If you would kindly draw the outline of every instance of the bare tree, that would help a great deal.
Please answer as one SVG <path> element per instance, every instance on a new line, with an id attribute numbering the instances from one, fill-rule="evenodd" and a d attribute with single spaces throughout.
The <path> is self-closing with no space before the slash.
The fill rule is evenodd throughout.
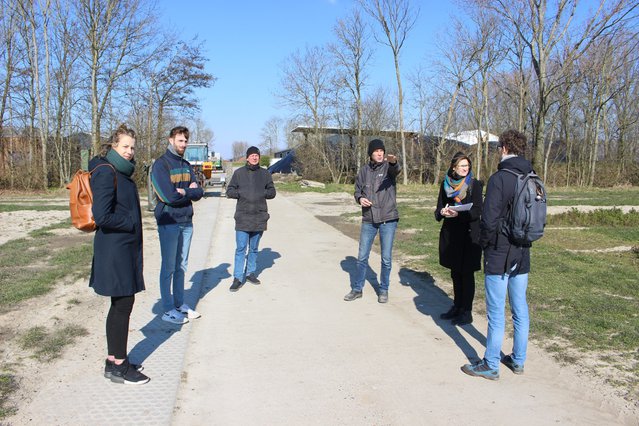
<path id="1" fill-rule="evenodd" d="M 379 24 L 382 29 L 385 39 L 377 38 L 379 42 L 390 47 L 393 54 L 398 91 L 399 132 L 400 136 L 402 152 L 402 161 L 405 172 L 403 174 L 403 183 L 407 185 L 408 179 L 406 168 L 406 145 L 404 133 L 404 121 L 403 108 L 404 98 L 400 70 L 400 54 L 407 36 L 413 27 L 419 14 L 419 9 L 413 10 L 409 0 L 357 0 L 363 9 Z"/>
<path id="2" fill-rule="evenodd" d="M 117 84 L 123 77 L 142 66 L 152 55 L 152 49 L 158 45 L 151 40 L 156 22 L 152 7 L 140 0 L 78 0 L 76 13 L 78 17 L 82 36 L 78 41 L 86 44 L 83 57 L 89 73 L 91 108 L 91 131 L 94 150 L 98 152 L 101 142 L 101 121 Z"/>
<path id="3" fill-rule="evenodd" d="M 478 71 L 476 65 L 478 58 L 483 50 L 487 39 L 474 39 L 469 33 L 464 23 L 458 21 L 454 21 L 455 35 L 449 42 L 453 45 L 442 44 L 442 56 L 443 60 L 438 65 L 442 73 L 452 86 L 448 108 L 445 121 L 442 128 L 440 140 L 435 152 L 435 164 L 433 174 L 433 184 L 440 182 L 440 174 L 442 167 L 442 157 L 446 149 L 446 140 L 454 118 L 454 114 L 457 104 L 457 98 L 464 84 L 471 79 Z"/>
<path id="4" fill-rule="evenodd" d="M 282 89 L 278 96 L 283 104 L 293 109 L 304 119 L 311 123 L 314 131 L 307 140 L 312 148 L 307 151 L 313 157 L 319 157 L 321 166 L 327 170 L 332 182 L 337 182 L 338 175 L 331 158 L 332 154 L 321 132 L 329 117 L 329 108 L 332 104 L 331 96 L 334 82 L 331 64 L 325 48 L 317 47 L 307 48 L 302 52 L 298 51 L 292 54 L 285 62 L 282 67 L 281 85 Z"/>
<path id="5" fill-rule="evenodd" d="M 550 96 L 560 83 L 561 77 L 560 68 L 554 68 L 559 74 L 552 74 L 549 66 L 552 56 L 560 42 L 570 33 L 578 2 L 573 0 L 504 0 L 472 0 L 480 7 L 487 7 L 508 22 L 515 35 L 523 41 L 527 48 L 536 77 L 536 110 L 533 117 L 533 142 L 534 146 L 533 167 L 540 168 L 543 164 L 545 148 L 545 128 Z M 636 1 L 622 0 L 613 0 L 611 7 L 606 7 L 606 0 L 600 0 L 598 10 L 586 20 L 584 28 L 565 55 L 565 60 L 575 60 L 586 51 L 591 44 L 599 37 L 610 32 L 617 24 L 628 18 L 639 5 Z"/>
<path id="6" fill-rule="evenodd" d="M 361 160 L 364 156 L 365 144 L 362 135 L 362 92 L 366 79 L 365 69 L 372 55 L 367 45 L 370 36 L 358 10 L 354 10 L 345 20 L 339 19 L 334 28 L 334 32 L 337 38 L 337 42 L 328 46 L 329 50 L 336 59 L 339 69 L 338 79 L 348 90 L 351 96 L 355 112 L 356 144 L 356 158 Z M 362 162 L 356 161 L 358 167 Z"/>
<path id="7" fill-rule="evenodd" d="M 232 150 L 233 160 L 237 160 L 243 157 L 245 157 L 247 149 L 249 148 L 249 143 L 245 141 L 234 141 L 232 144 Z"/>
<path id="8" fill-rule="evenodd" d="M 153 93 L 154 101 L 153 105 L 157 108 L 156 113 L 156 121 L 157 127 L 156 138 L 159 139 L 163 133 L 165 111 L 170 108 L 178 109 L 184 112 L 197 110 L 198 104 L 195 94 L 195 88 L 208 88 L 215 82 L 215 78 L 205 71 L 205 64 L 207 60 L 204 56 L 202 50 L 202 43 L 194 39 L 189 43 L 182 41 L 172 43 L 167 55 L 161 59 L 161 68 L 150 77 L 152 84 L 151 89 Z"/>
<path id="9" fill-rule="evenodd" d="M 279 149 L 280 137 L 280 130 L 283 124 L 283 120 L 279 117 L 273 116 L 267 120 L 263 127 L 261 132 L 262 146 L 265 151 L 270 155 L 271 155 Z"/>

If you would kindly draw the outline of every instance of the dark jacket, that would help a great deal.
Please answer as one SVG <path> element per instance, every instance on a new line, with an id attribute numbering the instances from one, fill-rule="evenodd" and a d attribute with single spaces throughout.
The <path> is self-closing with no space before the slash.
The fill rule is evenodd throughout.
<path id="1" fill-rule="evenodd" d="M 135 182 L 129 177 L 109 167 L 99 167 L 92 173 L 90 184 L 93 195 L 92 211 L 97 227 L 94 238 L 94 251 L 89 285 L 100 295 L 109 296 L 130 296 L 145 289 L 143 274 L 143 247 L 141 212 L 138 192 Z M 101 163 L 108 163 L 104 158 L 94 157 L 89 164 L 89 171 Z"/>
<path id="2" fill-rule="evenodd" d="M 381 223 L 399 219 L 399 215 L 396 202 L 396 177 L 400 173 L 401 169 L 398 162 L 391 164 L 386 161 L 380 163 L 370 162 L 361 169 L 356 179 L 354 195 L 356 201 L 359 205 L 359 200 L 363 197 L 372 202 L 372 206 L 368 207 L 362 207 L 362 221 L 369 223 Z"/>
<path id="3" fill-rule="evenodd" d="M 501 170 L 505 168 L 521 173 L 529 173 L 532 169 L 531 163 L 523 157 L 515 156 L 502 161 L 498 164 L 498 171 L 491 176 L 488 181 L 483 210 L 480 223 L 480 244 L 484 250 L 484 273 L 488 275 L 500 275 L 507 273 L 512 276 L 530 272 L 530 248 L 512 245 L 504 234 L 500 231 L 502 221 L 506 218 L 509 206 L 514 197 L 514 189 L 516 182 L 516 176 Z"/>
<path id="4" fill-rule="evenodd" d="M 192 202 L 203 198 L 204 192 L 201 187 L 189 188 L 189 185 L 197 180 L 190 163 L 183 158 L 168 150 L 155 161 L 152 168 L 151 177 L 152 186 L 158 197 L 159 201 L 154 210 L 154 214 L 158 225 L 182 223 L 191 223 L 193 214 Z M 176 188 L 181 188 L 185 190 L 185 195 L 181 195 Z"/>
<path id="5" fill-rule="evenodd" d="M 235 216 L 234 216 L 236 224 L 235 229 L 239 231 L 252 232 L 258 232 L 266 230 L 269 217 L 266 199 L 273 199 L 276 195 L 276 190 L 270 173 L 265 169 L 258 166 L 251 166 L 247 164 L 234 172 L 230 182 L 227 187 L 226 194 L 227 198 L 237 199 Z"/>
<path id="6" fill-rule="evenodd" d="M 455 201 L 447 197 L 443 183 L 441 184 L 436 209 L 434 213 L 437 221 L 444 220 L 440 231 L 439 246 L 439 261 L 441 265 L 452 270 L 461 271 L 476 271 L 481 269 L 481 248 L 479 244 L 480 229 L 479 222 L 483 204 L 482 199 L 483 184 L 480 180 L 472 179 L 465 197 L 462 201 L 462 204 L 474 203 L 469 211 L 459 212 L 457 217 L 451 218 L 444 218 L 440 213 L 445 204 L 454 205 Z"/>

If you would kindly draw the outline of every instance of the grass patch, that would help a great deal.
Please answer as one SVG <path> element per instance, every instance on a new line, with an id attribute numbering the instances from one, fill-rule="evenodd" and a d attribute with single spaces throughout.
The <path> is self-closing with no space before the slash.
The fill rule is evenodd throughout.
<path id="1" fill-rule="evenodd" d="M 9 212 L 22 211 L 26 210 L 37 211 L 51 211 L 55 210 L 58 211 L 69 210 L 69 205 L 64 205 L 42 204 L 32 205 L 24 204 L 26 205 L 18 204 L 6 204 L 0 203 L 0 213 Z"/>
<path id="2" fill-rule="evenodd" d="M 62 237 L 50 234 L 47 230 L 62 226 L 58 224 L 32 233 L 33 237 L 12 240 L 0 246 L 0 311 L 18 302 L 47 293 L 54 286 L 66 277 L 78 277 L 88 274 L 91 265 L 92 253 L 91 235 L 80 233 Z"/>
<path id="3" fill-rule="evenodd" d="M 639 187 L 607 188 L 574 188 L 572 189 L 560 187 L 562 188 L 547 188 L 548 196 L 548 204 L 551 206 L 566 206 L 579 205 L 602 206 L 639 205 Z"/>
<path id="4" fill-rule="evenodd" d="M 639 227 L 639 207 L 637 210 L 633 209 L 626 213 L 617 208 L 607 209 L 598 209 L 588 212 L 580 211 L 574 208 L 569 211 L 564 213 L 551 215 L 547 216 L 547 225 L 556 226 L 595 226 L 618 227 Z"/>
<path id="5" fill-rule="evenodd" d="M 8 402 L 9 397 L 18 387 L 17 381 L 14 375 L 10 374 L 2 373 L 0 376 L 0 419 L 4 418 L 13 414 L 17 411 L 16 407 L 10 406 Z"/>
<path id="6" fill-rule="evenodd" d="M 30 232 L 29 236 L 34 238 L 42 236 L 50 236 L 53 234 L 49 231 L 60 229 L 67 229 L 72 226 L 70 217 L 69 219 L 64 220 L 38 229 Z M 82 231 L 77 231 L 80 232 Z"/>
<path id="7" fill-rule="evenodd" d="M 59 357 L 66 346 L 73 343 L 77 337 L 89 335 L 86 328 L 76 325 L 68 325 L 49 332 L 45 327 L 40 326 L 29 329 L 21 339 L 20 345 L 23 349 L 32 351 L 34 357 L 41 361 L 49 362 Z"/>
<path id="8" fill-rule="evenodd" d="M 295 182 L 276 182 L 276 190 L 284 192 L 295 192 L 293 193 L 306 192 L 329 193 L 336 192 L 342 192 L 353 193 L 353 184 L 326 184 L 324 188 L 314 188 L 301 186 L 299 181 Z"/>

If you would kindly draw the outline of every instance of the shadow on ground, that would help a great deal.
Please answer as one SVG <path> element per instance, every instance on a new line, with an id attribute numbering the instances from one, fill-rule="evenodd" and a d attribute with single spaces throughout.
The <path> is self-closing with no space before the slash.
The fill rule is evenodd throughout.
<path id="1" fill-rule="evenodd" d="M 161 315 L 163 311 L 161 300 L 157 300 L 151 311 L 156 314 L 152 320 L 140 329 L 145 338 L 136 344 L 131 350 L 129 355 L 132 362 L 139 364 L 143 362 L 158 348 L 163 344 L 175 333 L 182 329 L 182 325 L 179 325 L 166 322 L 161 319 Z M 195 272 L 189 281 L 192 283 L 191 287 L 185 291 L 184 302 L 195 309 L 199 300 L 216 287 L 225 279 L 230 277 L 229 268 L 231 264 L 223 263 L 215 267 Z"/>
<path id="2" fill-rule="evenodd" d="M 348 256 L 340 262 L 342 269 L 349 274 L 350 284 L 350 288 L 345 290 L 345 294 L 353 288 L 356 279 L 357 271 L 357 259 L 353 256 Z M 378 278 L 378 276 L 369 265 L 366 272 L 364 286 L 364 291 L 367 283 L 371 286 L 376 294 L 378 293 L 380 284 Z"/>
<path id="3" fill-rule="evenodd" d="M 416 308 L 419 312 L 427 316 L 431 317 L 432 321 L 444 331 L 455 343 L 470 362 L 474 362 L 482 358 L 470 344 L 466 338 L 460 331 L 458 327 L 451 324 L 450 320 L 444 320 L 440 319 L 440 314 L 444 313 L 451 307 L 453 303 L 448 294 L 436 285 L 434 279 L 429 273 L 416 271 L 408 268 L 402 267 L 399 272 L 400 282 L 402 285 L 411 287 L 416 294 L 413 300 Z M 472 324 L 461 327 L 473 338 L 485 347 L 486 343 L 486 337 Z"/>

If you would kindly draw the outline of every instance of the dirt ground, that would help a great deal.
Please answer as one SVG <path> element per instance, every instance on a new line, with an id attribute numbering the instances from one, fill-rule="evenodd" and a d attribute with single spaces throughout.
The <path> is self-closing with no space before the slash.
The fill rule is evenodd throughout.
<path id="1" fill-rule="evenodd" d="M 46 381 L 53 371 L 63 368 L 66 363 L 72 363 L 77 359 L 89 356 L 97 350 L 102 352 L 103 336 L 99 333 L 92 333 L 87 336 L 80 338 L 57 359 L 49 363 L 43 363 L 32 358 L 30 353 L 20 348 L 17 337 L 34 326 L 43 326 L 50 328 L 60 325 L 80 324 L 89 330 L 100 330 L 103 326 L 104 318 L 108 307 L 103 298 L 95 297 L 92 291 L 87 290 L 87 278 L 59 283 L 51 292 L 43 296 L 23 302 L 0 314 L 0 339 L 3 343 L 0 349 L 0 363 L 4 370 L 13 372 L 18 379 L 18 389 L 11 399 L 11 404 L 18 410 L 27 405 L 37 392 L 41 381 Z M 359 217 L 355 216 L 351 222 L 339 217 L 346 212 L 354 213 L 359 211 L 350 194 L 342 193 L 320 194 L 311 192 L 286 195 L 325 222 L 335 227 L 347 235 L 357 238 L 359 230 Z M 0 244 L 13 239 L 24 237 L 27 232 L 67 219 L 68 211 L 37 212 L 25 210 L 7 213 L 0 213 Z M 618 395 L 619 391 L 605 383 L 603 379 L 592 376 L 592 387 L 600 390 L 602 395 Z M 155 227 L 152 215 L 143 209 L 143 219 L 145 227 L 145 238 L 156 238 Z M 636 401 L 628 401 L 627 406 L 620 408 L 639 418 L 639 407 Z M 72 229 L 56 230 L 59 235 L 77 236 L 79 231 Z M 441 288 L 450 293 L 452 289 L 444 283 Z M 54 202 L 65 204 L 66 198 L 62 197 Z M 611 367 L 607 373 L 614 376 L 616 370 Z"/>

